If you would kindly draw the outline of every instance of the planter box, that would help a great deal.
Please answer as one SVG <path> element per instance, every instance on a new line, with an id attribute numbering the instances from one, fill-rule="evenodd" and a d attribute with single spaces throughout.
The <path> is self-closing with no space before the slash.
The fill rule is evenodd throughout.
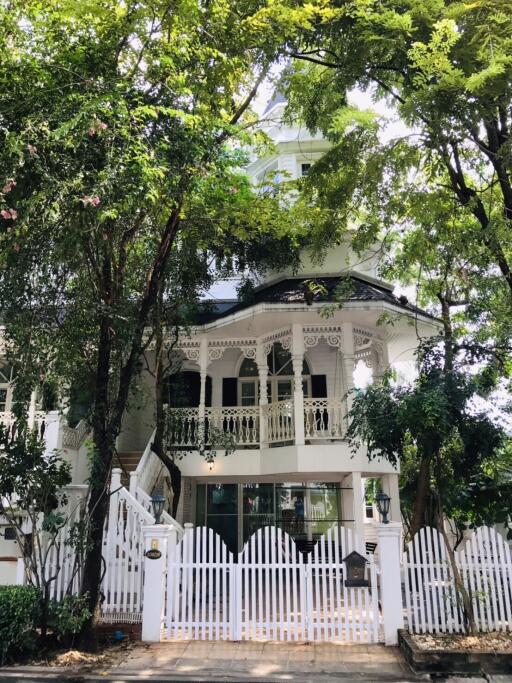
<path id="1" fill-rule="evenodd" d="M 434 650 L 424 650 L 419 648 L 406 630 L 398 630 L 399 646 L 407 662 L 414 672 L 419 673 L 448 674 L 512 674 L 512 657 L 510 653 L 482 652 L 472 651 Z"/>

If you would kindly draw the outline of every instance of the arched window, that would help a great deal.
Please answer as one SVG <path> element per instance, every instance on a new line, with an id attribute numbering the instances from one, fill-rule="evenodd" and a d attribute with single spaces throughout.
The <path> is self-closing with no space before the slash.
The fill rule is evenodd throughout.
<path id="1" fill-rule="evenodd" d="M 267 393 L 269 402 L 276 402 L 291 398 L 293 394 L 293 372 L 292 355 L 277 342 L 271 349 L 267 357 L 268 372 Z M 259 389 L 258 368 L 253 359 L 244 359 L 240 367 L 239 373 L 238 390 L 239 404 L 243 406 L 253 406 L 259 403 Z M 306 360 L 304 360 L 302 373 L 303 377 L 303 390 L 306 397 L 311 396 L 311 374 Z"/>

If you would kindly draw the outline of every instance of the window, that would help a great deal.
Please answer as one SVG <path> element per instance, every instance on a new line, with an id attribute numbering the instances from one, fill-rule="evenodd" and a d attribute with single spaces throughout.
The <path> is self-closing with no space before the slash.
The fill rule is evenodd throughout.
<path id="1" fill-rule="evenodd" d="M 301 176 L 303 177 L 307 176 L 311 168 L 312 164 L 310 163 L 302 163 L 301 166 Z"/>
<path id="2" fill-rule="evenodd" d="M 276 402 L 290 399 L 293 394 L 293 364 L 290 352 L 283 348 L 280 343 L 275 343 L 267 356 L 268 376 L 267 393 L 269 402 Z M 254 406 L 259 404 L 259 381 L 257 364 L 251 359 L 244 359 L 240 367 L 238 393 L 240 406 Z M 304 359 L 302 371 L 304 396 L 311 397 L 311 382 L 310 371 L 307 363 Z"/>
<path id="3" fill-rule="evenodd" d="M 12 377 L 12 368 L 8 366 L 0 367 L 0 412 L 8 412 L 10 409 L 10 384 Z"/>
<path id="4" fill-rule="evenodd" d="M 16 535 L 15 528 L 11 526 L 8 526 L 4 528 L 4 536 L 5 540 L 14 541 L 16 540 Z"/>

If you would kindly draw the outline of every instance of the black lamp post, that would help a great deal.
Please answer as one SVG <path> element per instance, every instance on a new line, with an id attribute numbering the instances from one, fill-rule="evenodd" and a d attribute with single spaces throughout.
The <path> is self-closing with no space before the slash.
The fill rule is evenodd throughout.
<path id="1" fill-rule="evenodd" d="M 156 494 L 151 497 L 151 501 L 156 525 L 161 524 L 161 516 L 163 511 L 165 499 L 162 495 Z"/>
<path id="2" fill-rule="evenodd" d="M 376 496 L 377 507 L 382 519 L 382 523 L 386 524 L 390 523 L 388 517 L 390 505 L 390 497 L 382 491 Z"/>

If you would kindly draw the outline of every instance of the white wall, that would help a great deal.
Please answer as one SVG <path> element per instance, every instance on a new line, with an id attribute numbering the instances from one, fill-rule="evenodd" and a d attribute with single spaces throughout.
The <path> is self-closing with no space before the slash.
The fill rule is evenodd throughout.
<path id="1" fill-rule="evenodd" d="M 20 550 L 17 541 L 13 541 L 5 540 L 4 536 L 6 525 L 0 524 L 0 585 L 16 584 L 16 580 L 17 558 L 21 556 Z"/>

